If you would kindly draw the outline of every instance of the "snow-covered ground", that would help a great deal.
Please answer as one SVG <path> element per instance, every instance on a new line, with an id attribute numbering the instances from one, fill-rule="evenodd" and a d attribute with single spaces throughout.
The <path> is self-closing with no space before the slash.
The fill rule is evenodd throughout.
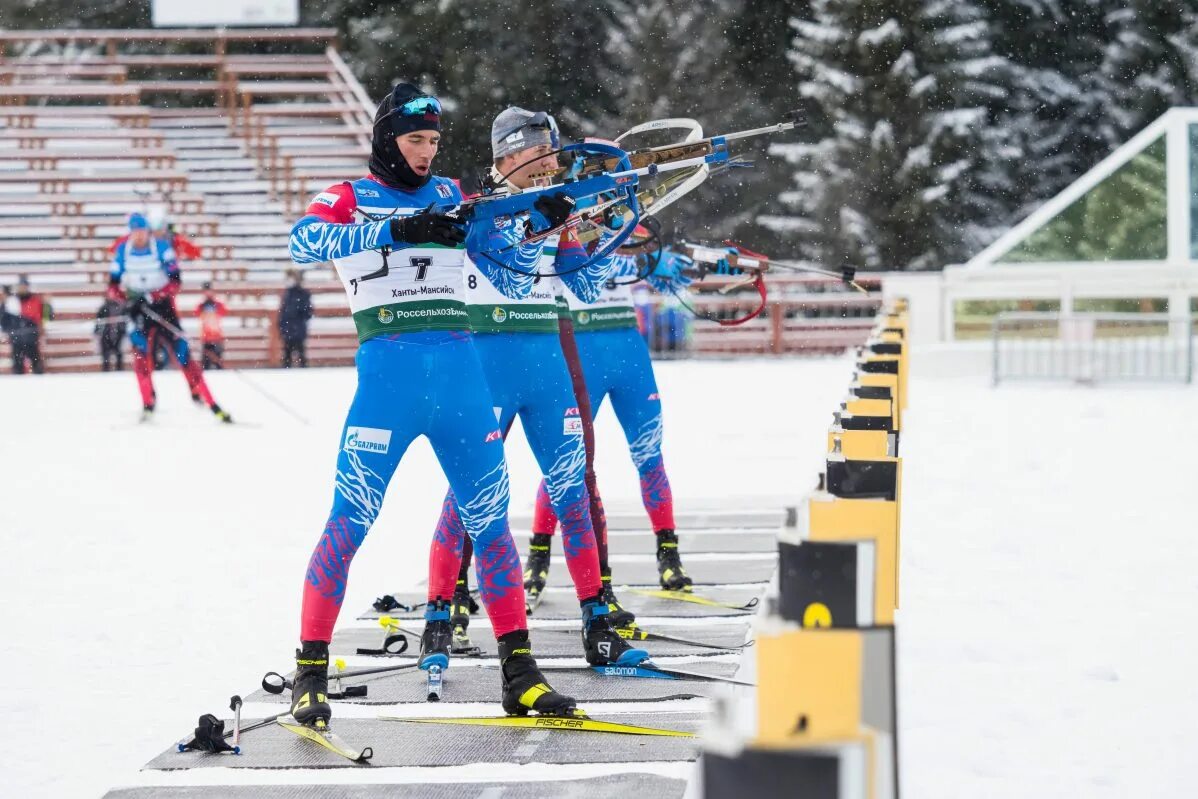
<path id="1" fill-rule="evenodd" d="M 903 607 L 899 616 L 901 769 L 906 797 L 1142 797 L 1198 795 L 1198 781 L 1184 764 L 1198 708 L 1198 575 L 1189 453 L 1198 439 L 1197 388 L 989 387 L 983 379 L 920 378 L 917 359 L 904 445 Z M 4 726 L 0 730 L 5 796 L 93 797 L 131 778 L 144 762 L 191 728 L 200 712 L 220 712 L 232 693 L 249 691 L 267 668 L 286 668 L 295 640 L 302 573 L 331 498 L 330 480 L 341 420 L 355 383 L 350 370 L 214 374 L 216 396 L 240 418 L 262 426 L 223 428 L 189 404 L 178 374 L 160 375 L 161 417 L 152 427 L 133 425 L 137 403 L 131 374 L 0 379 L 0 538 L 5 556 L 0 578 L 0 622 L 10 674 Z M 667 455 L 679 508 L 744 503 L 780 507 L 812 486 L 830 413 L 847 380 L 846 361 L 768 361 L 660 363 Z M 445 483 L 428 448 L 420 441 L 400 467 L 377 526 L 355 561 L 346 607 L 358 610 L 380 592 L 419 581 Z M 636 507 L 636 480 L 609 409 L 598 420 L 600 476 L 609 507 Z M 537 474 L 518 433 L 510 447 L 515 512 L 528 510 Z M 269 401 L 255 385 L 283 399 L 306 424 Z"/>
<path id="2" fill-rule="evenodd" d="M 139 404 L 131 373 L 0 379 L 0 543 L 0 632 L 10 674 L 0 735 L 5 796 L 93 797 L 129 781 L 142 764 L 194 727 L 198 714 L 226 709 L 230 694 L 250 691 L 265 670 L 287 668 L 298 632 L 299 595 L 306 563 L 327 514 L 340 427 L 356 382 L 351 369 L 209 374 L 215 395 L 238 419 L 255 425 L 224 427 L 191 404 L 178 373 L 157 374 L 160 414 L 152 425 L 135 425 Z M 657 368 L 665 409 L 665 449 L 678 508 L 745 506 L 779 508 L 812 485 L 820 463 L 824 431 L 849 375 L 846 360 L 785 361 L 665 362 Z M 424 440 L 411 447 L 395 476 L 381 516 L 354 562 L 345 608 L 356 612 L 383 591 L 417 584 L 426 569 L 428 543 L 445 489 L 445 480 Z M 637 478 L 610 408 L 597 420 L 598 471 L 608 507 L 638 507 Z M 530 509 L 538 474 L 518 428 L 509 446 L 514 512 Z M 260 388 L 287 403 L 287 412 L 259 392 Z"/>
<path id="3" fill-rule="evenodd" d="M 921 799 L 1071 797 L 1090 799 L 1198 796 L 1198 777 L 1191 760 L 1198 705 L 1198 530 L 1194 508 L 1196 477 L 1191 456 L 1198 441 L 1198 387 L 1003 387 L 995 392 L 983 379 L 917 379 L 912 380 L 904 441 L 902 614 L 898 617 L 901 759 L 905 795 Z"/>

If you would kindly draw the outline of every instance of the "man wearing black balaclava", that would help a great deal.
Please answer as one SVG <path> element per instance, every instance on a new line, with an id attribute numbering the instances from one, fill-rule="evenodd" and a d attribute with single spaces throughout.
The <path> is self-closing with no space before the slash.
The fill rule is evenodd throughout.
<path id="1" fill-rule="evenodd" d="M 489 615 L 501 658 L 502 702 L 507 713 L 573 715 L 576 702 L 550 688 L 531 655 L 518 553 L 507 525 L 508 477 L 489 390 L 471 336 L 464 298 L 465 230 L 447 211 L 462 205 L 463 197 L 454 181 L 430 173 L 441 140 L 441 104 L 411 84 L 398 84 L 376 112 L 369 176 L 335 185 L 316 195 L 292 231 L 289 244 L 292 260 L 300 266 L 332 261 L 345 289 L 360 342 L 356 360 L 358 384 L 342 435 L 333 505 L 308 566 L 303 590 L 301 632 L 291 710 L 297 722 L 324 730 L 332 714 L 327 699 L 328 645 L 345 595 L 349 565 L 378 514 L 389 483 L 407 447 L 417 436 L 427 436 L 458 501 L 460 522 L 474 543 L 481 599 Z M 429 596 L 419 664 L 434 680 L 449 663 L 451 589 L 445 596 Z M 525 274 L 524 283 L 504 283 L 526 292 L 533 279 Z M 489 262 L 483 268 L 501 270 Z"/>
<path id="2" fill-rule="evenodd" d="M 419 114 L 407 115 L 395 112 L 395 108 L 424 95 L 412 84 L 399 84 L 390 95 L 380 103 L 375 113 L 369 170 L 374 177 L 391 186 L 408 190 L 419 189 L 427 184 L 431 176 L 431 162 L 437 151 L 437 141 L 430 141 L 431 136 L 408 135 L 421 131 L 440 132 L 440 114 L 424 108 Z M 405 151 L 412 162 L 405 158 Z"/>

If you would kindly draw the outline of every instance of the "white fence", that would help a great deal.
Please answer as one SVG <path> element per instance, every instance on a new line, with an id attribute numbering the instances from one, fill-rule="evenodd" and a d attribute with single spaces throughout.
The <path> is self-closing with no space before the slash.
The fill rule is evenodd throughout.
<path id="1" fill-rule="evenodd" d="M 1164 314 L 1123 313 L 1064 314 L 1054 313 L 1002 313 L 997 316 L 992 326 L 992 377 L 995 385 L 1012 380 L 1063 380 L 1086 383 L 1117 381 L 1191 382 L 1193 374 L 1193 337 L 1190 319 Z"/>

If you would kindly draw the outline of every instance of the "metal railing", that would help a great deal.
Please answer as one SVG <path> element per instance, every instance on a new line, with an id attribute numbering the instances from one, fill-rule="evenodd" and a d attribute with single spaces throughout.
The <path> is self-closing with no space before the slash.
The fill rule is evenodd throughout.
<path id="1" fill-rule="evenodd" d="M 996 315 L 992 328 L 992 377 L 994 385 L 1011 380 L 1065 380 L 1083 383 L 1120 381 L 1193 382 L 1193 338 L 1191 317 L 1165 314 L 1133 313 L 1086 313 L 1078 314 L 1005 312 Z"/>

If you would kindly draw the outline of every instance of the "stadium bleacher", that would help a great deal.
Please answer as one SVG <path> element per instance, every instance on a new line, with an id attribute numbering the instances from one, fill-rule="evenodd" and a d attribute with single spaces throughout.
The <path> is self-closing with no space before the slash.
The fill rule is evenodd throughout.
<path id="1" fill-rule="evenodd" d="M 200 247 L 204 258 L 183 264 L 184 290 L 177 302 L 189 333 L 197 330 L 192 316 L 201 283 L 209 280 L 229 304 L 226 363 L 239 366 L 274 364 L 281 358 L 274 317 L 289 261 L 285 239 L 308 185 L 299 185 L 305 164 L 315 161 L 348 177 L 361 173 L 368 149 L 373 106 L 337 53 L 335 30 L 312 29 L 273 31 L 61 31 L 0 33 L 0 285 L 28 274 L 34 290 L 47 295 L 56 312 L 42 339 L 48 371 L 99 369 L 92 323 L 106 287 L 108 247 L 122 232 L 129 211 L 166 207 L 177 229 Z M 349 363 L 357 346 L 339 283 L 329 269 L 315 269 L 305 279 L 318 307 L 308 348 L 311 364 Z M 246 50 L 277 50 L 268 56 Z"/>
<path id="2" fill-rule="evenodd" d="M 203 259 L 183 263 L 184 289 L 178 302 L 185 329 L 195 335 L 199 285 L 210 280 L 229 303 L 227 365 L 273 366 L 282 353 L 275 321 L 288 260 L 288 229 L 310 196 L 334 181 L 362 174 L 369 151 L 374 105 L 337 51 L 333 29 L 272 30 L 45 31 L 0 33 L 0 286 L 15 283 L 19 275 L 28 275 L 34 291 L 47 295 L 56 312 L 42 339 L 48 372 L 100 369 L 91 321 L 104 296 L 109 248 L 130 211 L 165 207 L 177 229 L 201 247 Z M 878 301 L 814 293 L 821 281 L 770 278 L 772 300 L 764 317 L 736 329 L 696 324 L 693 351 L 718 354 L 747 353 L 838 352 L 863 340 Z M 309 269 L 305 280 L 317 308 L 308 345 L 311 364 L 350 364 L 357 346 L 340 283 L 329 267 Z M 722 283 L 712 280 L 694 300 L 697 308 L 735 315 L 741 300 L 717 293 Z M 8 358 L 8 343 L 2 342 L 0 358 Z"/>

